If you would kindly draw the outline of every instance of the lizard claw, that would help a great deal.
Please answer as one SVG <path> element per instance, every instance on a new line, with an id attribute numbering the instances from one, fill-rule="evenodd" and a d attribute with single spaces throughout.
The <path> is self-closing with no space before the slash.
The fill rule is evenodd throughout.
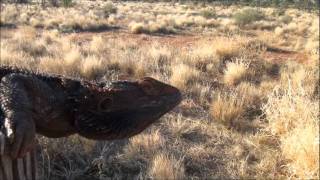
<path id="1" fill-rule="evenodd" d="M 31 150 L 32 150 L 35 144 L 35 128 L 33 123 L 29 121 L 27 122 L 21 122 L 18 124 L 17 125 L 14 130 L 14 133 L 10 134 L 9 139 L 9 140 L 11 143 L 11 156 L 14 158 L 22 157 Z"/>
<path id="2" fill-rule="evenodd" d="M 30 152 L 34 149 L 35 145 L 35 142 L 34 141 L 31 143 L 26 147 L 24 149 L 22 148 L 19 153 L 17 157 L 19 158 L 23 158 L 24 157 Z"/>
<path id="3" fill-rule="evenodd" d="M 13 128 L 11 123 L 8 123 L 8 121 L 5 121 L 5 127 L 6 127 L 5 129 L 8 140 L 10 144 L 13 144 L 14 142 L 15 137 L 14 136 Z"/>

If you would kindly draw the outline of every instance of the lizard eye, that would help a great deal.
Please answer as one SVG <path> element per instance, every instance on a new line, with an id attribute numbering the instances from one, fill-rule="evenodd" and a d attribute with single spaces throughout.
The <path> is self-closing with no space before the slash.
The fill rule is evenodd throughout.
<path id="1" fill-rule="evenodd" d="M 110 108 L 112 106 L 113 102 L 114 101 L 110 98 L 106 98 L 102 100 L 99 104 L 98 109 L 102 111 L 108 110 L 108 108 Z"/>

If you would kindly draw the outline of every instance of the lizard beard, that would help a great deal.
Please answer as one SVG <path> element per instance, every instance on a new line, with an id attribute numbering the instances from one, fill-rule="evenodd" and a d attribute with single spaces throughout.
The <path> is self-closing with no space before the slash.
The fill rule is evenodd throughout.
<path id="1" fill-rule="evenodd" d="M 120 111 L 105 113 L 98 113 L 92 112 L 80 113 L 75 116 L 75 126 L 79 134 L 83 136 L 91 139 L 102 140 L 109 140 L 127 138 L 137 134 L 141 132 L 151 124 L 162 116 L 166 112 L 160 113 L 161 112 L 150 115 L 148 115 L 152 109 L 148 109 L 148 113 L 143 108 L 139 110 L 128 110 Z"/>

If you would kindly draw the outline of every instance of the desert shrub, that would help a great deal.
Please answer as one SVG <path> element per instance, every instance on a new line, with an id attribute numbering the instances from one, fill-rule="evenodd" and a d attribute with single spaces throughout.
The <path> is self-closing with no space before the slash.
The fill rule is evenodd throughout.
<path id="1" fill-rule="evenodd" d="M 292 21 L 292 17 L 288 15 L 284 15 L 286 16 L 281 17 L 280 21 L 286 24 L 290 23 Z"/>
<path id="2" fill-rule="evenodd" d="M 131 32 L 131 33 L 138 34 L 143 33 L 150 34 L 154 33 L 167 34 L 173 34 L 176 32 L 174 28 L 165 24 L 157 22 L 149 22 L 148 24 L 139 22 L 140 23 L 132 22 L 129 24 L 129 28 Z"/>
<path id="3" fill-rule="evenodd" d="M 235 23 L 240 26 L 244 26 L 253 22 L 258 21 L 264 19 L 265 15 L 259 10 L 251 8 L 248 8 L 236 13 L 234 16 Z"/>
<path id="4" fill-rule="evenodd" d="M 62 4 L 64 7 L 68 7 L 72 6 L 72 2 L 73 4 L 72 0 L 63 0 L 62 3 Z"/>
<path id="5" fill-rule="evenodd" d="M 140 23 L 132 22 L 129 24 L 129 28 L 131 32 L 135 34 L 139 34 L 144 32 L 146 31 L 145 26 L 145 24 L 144 23 Z"/>
<path id="6" fill-rule="evenodd" d="M 111 14 L 116 14 L 118 9 L 116 8 L 118 7 L 114 6 L 114 4 L 110 2 L 108 2 L 105 6 L 104 4 L 103 10 L 106 17 L 107 17 Z"/>
<path id="7" fill-rule="evenodd" d="M 213 18 L 217 15 L 216 14 L 213 10 L 203 10 L 200 12 L 201 16 L 202 16 L 208 19 L 209 18 Z"/>
<path id="8" fill-rule="evenodd" d="M 280 16 L 285 15 L 286 11 L 284 8 L 278 8 L 274 10 L 272 14 L 274 16 Z"/>
<path id="9" fill-rule="evenodd" d="M 284 29 L 280 27 L 276 27 L 274 31 L 275 35 L 280 36 L 284 34 L 285 30 Z"/>
<path id="10" fill-rule="evenodd" d="M 58 7 L 59 5 L 59 0 L 48 0 L 49 4 L 55 7 Z"/>
<path id="11" fill-rule="evenodd" d="M 173 28 L 169 26 L 165 26 L 164 24 L 160 24 L 152 23 L 154 24 L 149 24 L 148 28 L 148 32 L 151 33 L 156 33 L 167 34 L 171 34 L 175 33 L 175 32 L 174 28 Z"/>
<path id="12" fill-rule="evenodd" d="M 17 8 L 14 6 L 8 6 L 4 8 L 2 7 L 1 6 L 0 17 L 0 26 L 11 24 L 15 24 L 16 22 L 16 20 L 18 16 L 18 8 Z"/>

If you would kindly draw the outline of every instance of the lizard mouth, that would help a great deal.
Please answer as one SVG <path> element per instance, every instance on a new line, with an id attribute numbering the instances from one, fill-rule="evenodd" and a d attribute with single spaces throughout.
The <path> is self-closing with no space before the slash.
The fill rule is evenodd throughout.
<path id="1" fill-rule="evenodd" d="M 182 98 L 182 96 L 180 92 L 179 91 L 171 95 L 167 95 L 161 96 L 157 99 L 140 107 L 140 108 L 145 109 L 151 108 L 155 108 L 159 111 L 163 111 L 165 114 L 168 110 L 169 111 L 179 104 L 181 102 Z"/>

